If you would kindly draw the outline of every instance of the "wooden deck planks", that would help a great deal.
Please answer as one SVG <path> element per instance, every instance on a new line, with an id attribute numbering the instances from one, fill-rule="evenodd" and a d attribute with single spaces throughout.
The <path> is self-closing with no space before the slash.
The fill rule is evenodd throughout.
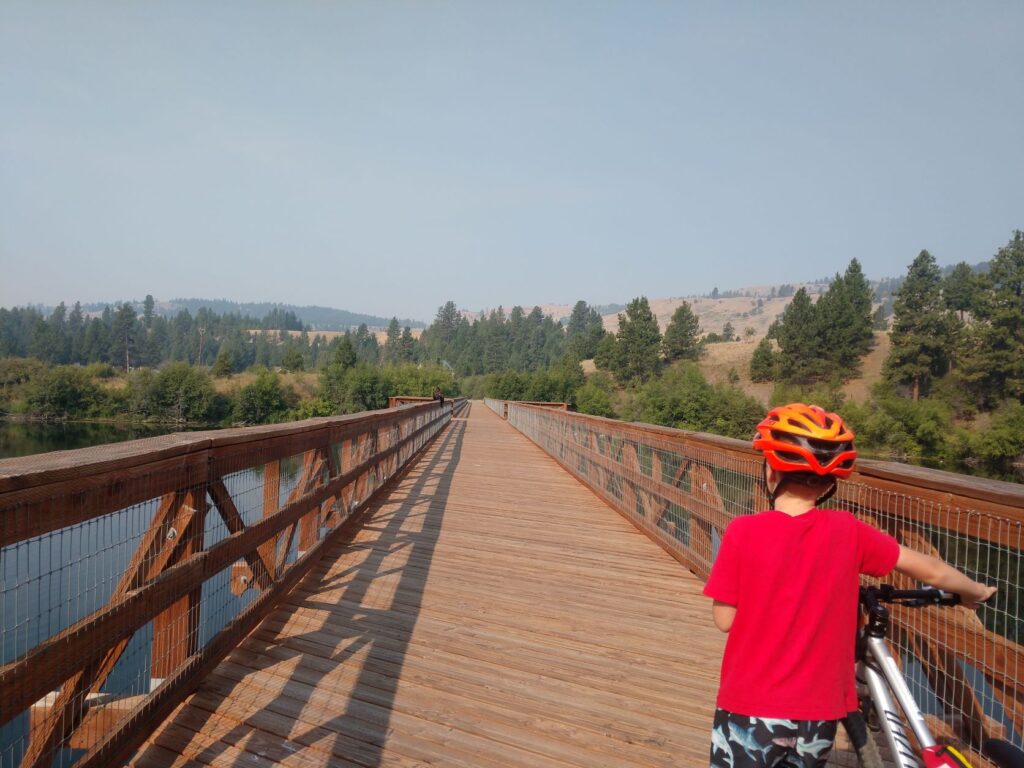
<path id="1" fill-rule="evenodd" d="M 466 420 L 456 420 L 377 507 L 353 542 L 337 547 L 163 725 L 132 762 L 141 768 L 161 766 L 422 766 L 690 766 L 704 764 L 723 636 L 713 628 L 701 583 L 531 443 L 477 402 Z"/>

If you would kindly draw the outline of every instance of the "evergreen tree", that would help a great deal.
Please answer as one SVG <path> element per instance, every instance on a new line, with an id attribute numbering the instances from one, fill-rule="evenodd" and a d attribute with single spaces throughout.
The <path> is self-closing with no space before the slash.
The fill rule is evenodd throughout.
<path id="1" fill-rule="evenodd" d="M 133 306 L 129 301 L 120 305 L 114 318 L 111 331 L 111 337 L 110 359 L 112 363 L 123 364 L 126 371 L 130 370 L 136 345 L 136 313 Z"/>
<path id="2" fill-rule="evenodd" d="M 147 330 L 151 328 L 155 312 L 155 301 L 152 295 L 147 294 L 144 301 L 143 310 L 143 325 Z"/>
<path id="3" fill-rule="evenodd" d="M 684 301 L 674 312 L 666 329 L 662 345 L 664 355 L 667 361 L 671 362 L 682 359 L 697 360 L 701 354 L 699 319 L 688 302 Z"/>
<path id="4" fill-rule="evenodd" d="M 963 321 L 966 312 L 973 312 L 975 302 L 981 286 L 978 278 L 966 262 L 959 262 L 945 279 L 942 284 L 942 291 L 943 299 L 947 308 L 958 313 L 960 320 Z"/>
<path id="5" fill-rule="evenodd" d="M 217 356 L 212 367 L 212 376 L 220 378 L 230 376 L 233 372 L 233 363 L 231 354 L 228 350 L 222 349 Z"/>
<path id="6" fill-rule="evenodd" d="M 69 354 L 69 362 L 76 363 L 81 363 L 86 362 L 82 356 L 82 352 L 84 343 L 85 325 L 85 319 L 82 311 L 80 302 L 76 302 L 68 318 Z"/>
<path id="7" fill-rule="evenodd" d="M 296 372 L 304 370 L 304 360 L 300 347 L 296 344 L 290 344 L 284 353 L 281 359 L 281 366 L 285 371 Z"/>
<path id="8" fill-rule="evenodd" d="M 399 339 L 399 360 L 404 363 L 409 363 L 415 361 L 416 341 L 412 334 L 409 326 L 405 326 Z"/>
<path id="9" fill-rule="evenodd" d="M 848 327 L 847 342 L 858 357 L 867 353 L 874 344 L 872 312 L 873 297 L 871 288 L 857 259 L 852 259 L 843 277 L 845 299 L 847 304 L 846 324 Z"/>
<path id="10" fill-rule="evenodd" d="M 339 366 L 341 370 L 346 370 L 354 365 L 357 359 L 356 351 L 349 334 L 346 333 L 339 341 L 333 353 L 331 363 L 333 365 Z"/>
<path id="11" fill-rule="evenodd" d="M 1016 231 L 1007 245 L 999 250 L 991 262 L 990 269 L 982 282 L 985 291 L 975 304 L 975 312 L 979 321 L 974 337 L 978 343 L 971 345 L 971 358 L 966 364 L 977 383 L 975 389 L 992 405 L 1005 398 L 1012 398 L 1024 403 L 1024 233 Z"/>
<path id="12" fill-rule="evenodd" d="M 622 367 L 622 351 L 616 335 L 608 333 L 602 339 L 599 343 L 594 358 L 595 366 L 599 369 L 614 373 Z"/>
<path id="13" fill-rule="evenodd" d="M 841 378 L 849 378 L 859 370 L 860 359 L 870 348 L 873 342 L 871 307 L 872 303 L 872 293 L 857 260 L 853 259 L 843 276 L 836 275 L 816 305 L 817 320 L 821 335 L 821 345 L 817 355 L 822 365 L 820 374 L 825 375 L 828 369 L 839 372 Z"/>
<path id="14" fill-rule="evenodd" d="M 892 346 L 885 364 L 886 377 L 893 383 L 911 384 L 913 401 L 917 401 L 922 393 L 926 393 L 931 379 L 944 373 L 948 367 L 950 341 L 949 336 L 950 326 L 941 295 L 941 273 L 929 251 L 923 250 L 909 267 L 907 276 L 896 296 L 894 304 L 894 320 L 891 335 Z"/>
<path id="15" fill-rule="evenodd" d="M 401 329 L 397 317 L 392 317 L 387 329 L 383 353 L 383 358 L 385 362 L 394 363 L 400 359 L 400 343 Z"/>
<path id="16" fill-rule="evenodd" d="M 805 288 L 801 287 L 794 295 L 784 311 L 775 335 L 779 345 L 778 363 L 780 376 L 783 380 L 796 383 L 809 383 L 818 378 L 822 370 L 820 351 L 823 340 L 819 328 L 816 310 Z"/>
<path id="17" fill-rule="evenodd" d="M 379 346 L 375 336 L 370 333 L 366 324 L 362 323 L 358 327 L 353 339 L 358 361 L 371 364 L 377 364 L 379 361 Z"/>
<path id="18" fill-rule="evenodd" d="M 773 381 L 776 376 L 776 357 L 770 341 L 767 337 L 761 340 L 755 349 L 750 362 L 750 376 L 752 381 L 757 382 Z"/>
<path id="19" fill-rule="evenodd" d="M 440 339 L 445 346 L 451 343 L 458 328 L 461 316 L 454 302 L 449 300 L 439 309 L 435 321 L 436 331 Z"/>
<path id="20" fill-rule="evenodd" d="M 587 305 L 586 301 L 578 301 L 575 305 L 566 327 L 566 342 L 568 350 L 579 360 L 583 360 L 593 358 L 597 351 L 598 346 L 605 334 L 602 317 L 596 309 Z"/>
<path id="21" fill-rule="evenodd" d="M 618 316 L 619 328 L 616 336 L 621 353 L 618 368 L 614 372 L 621 383 L 640 383 L 646 380 L 656 372 L 658 367 L 661 336 L 657 321 L 645 297 L 638 297 L 627 305 L 625 313 Z"/>

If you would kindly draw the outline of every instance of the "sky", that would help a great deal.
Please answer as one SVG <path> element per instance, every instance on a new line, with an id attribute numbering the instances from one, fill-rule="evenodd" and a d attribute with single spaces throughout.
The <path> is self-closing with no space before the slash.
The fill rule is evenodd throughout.
<path id="1" fill-rule="evenodd" d="M 841 272 L 856 257 L 870 279 L 901 275 L 922 248 L 943 265 L 989 259 L 1024 223 L 1024 62 L 1019 45 L 1024 9 L 1022 2 L 612 2 L 557 0 L 546 2 L 328 2 L 4 2 L 0 3 L 0 306 L 193 297 L 322 305 L 372 314 L 430 320 L 447 299 L 466 309 L 578 301 L 601 304 L 810 280 Z"/>

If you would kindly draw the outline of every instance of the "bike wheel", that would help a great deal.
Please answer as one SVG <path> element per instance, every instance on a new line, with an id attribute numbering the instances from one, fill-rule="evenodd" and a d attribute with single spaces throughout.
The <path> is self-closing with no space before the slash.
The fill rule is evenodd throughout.
<path id="1" fill-rule="evenodd" d="M 885 768 L 882 760 L 876 743 L 868 730 L 865 719 L 860 711 L 853 711 L 841 720 L 842 724 L 857 755 L 861 768 Z"/>
<path id="2" fill-rule="evenodd" d="M 1003 739 L 987 739 L 982 748 L 982 753 L 1000 768 L 1024 768 L 1024 752 Z"/>

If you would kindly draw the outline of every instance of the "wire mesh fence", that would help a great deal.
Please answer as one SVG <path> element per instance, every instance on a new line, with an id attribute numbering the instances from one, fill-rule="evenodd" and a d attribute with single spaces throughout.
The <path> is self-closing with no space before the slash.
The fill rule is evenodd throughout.
<path id="1" fill-rule="evenodd" d="M 1002 737 L 1021 747 L 1024 734 L 1024 661 L 1022 605 L 1022 522 L 1024 518 L 1024 489 L 1013 484 L 965 478 L 941 472 L 866 460 L 849 480 L 842 481 L 829 506 L 846 509 L 896 537 L 905 546 L 938 556 L 977 579 L 999 587 L 998 597 L 975 613 L 962 608 L 893 609 L 893 649 L 935 734 L 970 754 L 979 766 L 988 764 L 978 751 L 985 737 Z M 762 458 L 742 441 L 639 424 L 631 424 L 506 401 L 487 400 L 487 406 L 539 446 L 698 576 L 706 579 L 725 528 L 732 518 L 769 508 L 760 480 Z M 838 749 L 832 762 L 839 765 L 856 765 L 851 753 Z M 912 586 L 895 574 L 889 579 L 900 586 Z"/>
<path id="2" fill-rule="evenodd" d="M 185 434 L 0 462 L 0 766 L 111 765 L 184 694 L 191 680 L 234 646 L 272 602 L 314 563 L 330 538 L 451 419 L 453 408 L 427 403 L 390 410 L 269 427 Z"/>

